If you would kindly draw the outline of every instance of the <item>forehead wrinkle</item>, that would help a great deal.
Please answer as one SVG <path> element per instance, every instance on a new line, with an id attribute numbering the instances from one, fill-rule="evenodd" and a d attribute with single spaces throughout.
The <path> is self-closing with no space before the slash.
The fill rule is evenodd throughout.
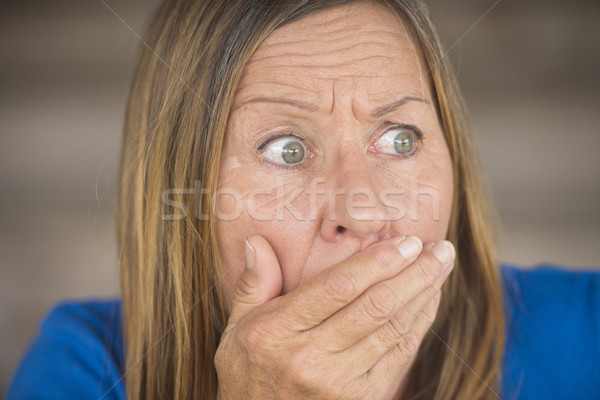
<path id="1" fill-rule="evenodd" d="M 332 57 L 326 61 L 319 55 L 298 57 L 282 56 L 274 58 L 272 63 L 253 65 L 248 65 L 242 80 L 242 88 L 248 76 L 267 75 L 270 81 L 277 76 L 293 78 L 294 81 L 311 74 L 308 79 L 354 77 L 363 78 L 386 77 L 413 73 L 410 63 L 401 63 L 405 57 L 400 53 L 392 55 L 388 54 L 370 54 L 358 57 L 343 59 Z M 410 57 L 415 56 L 410 51 Z M 390 68 L 385 66 L 391 64 Z M 313 61 L 317 59 L 317 64 Z"/>
<path id="2" fill-rule="evenodd" d="M 263 72 L 261 76 L 253 79 L 248 83 L 246 78 L 241 80 L 236 92 L 234 104 L 246 101 L 246 97 L 262 97 L 267 95 L 282 98 L 287 98 L 298 101 L 313 102 L 318 98 L 321 91 L 318 85 L 315 81 L 323 80 L 329 78 L 321 78 L 317 76 L 299 77 L 297 73 L 293 71 L 287 72 L 282 72 L 280 67 L 276 73 Z M 246 95 L 246 91 L 255 94 L 254 96 Z"/>
<path id="3" fill-rule="evenodd" d="M 394 25 L 389 23 L 391 20 L 396 21 L 395 16 L 386 6 L 375 2 L 364 3 L 357 2 L 332 7 L 304 17 L 300 20 L 277 29 L 276 31 L 285 32 L 290 32 L 296 36 L 299 31 L 304 31 L 306 26 L 310 26 L 309 33 L 317 31 L 325 31 L 329 36 L 338 33 L 347 34 L 348 30 L 354 33 L 358 31 L 362 33 L 368 31 L 368 27 L 364 23 L 364 15 L 367 15 L 371 21 L 377 22 L 378 29 L 383 31 L 385 26 Z M 356 21 L 352 12 L 357 9 L 362 11 L 360 20 Z M 272 41 L 276 42 L 278 38 L 271 38 Z"/>
<path id="4" fill-rule="evenodd" d="M 291 88 L 297 91 L 302 92 L 306 92 L 312 94 L 317 94 L 318 90 L 305 86 L 299 86 L 295 85 L 293 81 L 287 82 L 279 82 L 272 80 L 258 80 L 250 83 L 246 83 L 240 86 L 237 91 L 236 97 L 243 97 L 238 94 L 249 90 L 249 88 L 257 86 L 260 88 L 262 85 L 277 86 L 281 86 L 285 88 Z M 259 92 L 265 94 L 264 88 Z"/>
<path id="5" fill-rule="evenodd" d="M 405 77 L 411 78 L 414 74 L 408 71 L 397 71 L 387 74 L 378 73 L 376 72 L 368 74 L 355 71 L 341 73 L 334 76 L 320 76 L 311 72 L 309 76 L 300 76 L 296 70 L 300 67 L 299 66 L 289 67 L 276 68 L 276 71 L 269 70 L 262 73 L 260 77 L 254 78 L 250 83 L 246 79 L 242 79 L 237 89 L 238 94 L 247 91 L 256 86 L 262 87 L 260 93 L 264 93 L 264 85 L 273 86 L 280 86 L 284 89 L 292 89 L 294 91 L 317 95 L 321 92 L 321 88 L 312 86 L 314 85 L 318 86 L 323 85 L 323 81 L 329 82 L 333 79 L 338 80 L 348 79 L 357 80 L 367 80 L 369 92 L 373 90 L 372 79 L 383 79 L 387 80 Z M 384 88 L 386 93 L 388 92 L 393 93 L 397 92 L 396 88 L 388 86 Z M 317 68 L 314 66 L 301 66 L 302 69 L 312 69 Z M 370 97 L 377 97 L 375 94 Z M 307 83 L 306 79 L 310 80 Z"/>
<path id="6" fill-rule="evenodd" d="M 354 65 L 358 62 L 367 62 L 376 60 L 393 61 L 390 57 L 381 55 L 383 56 L 368 56 L 346 61 L 339 61 L 334 63 L 326 64 L 322 63 L 318 64 L 306 63 L 299 63 L 292 66 L 283 66 L 268 68 L 276 70 L 271 72 L 270 77 L 274 73 L 282 75 L 286 75 L 285 73 L 279 72 L 282 69 L 291 69 L 289 70 L 300 69 L 307 70 L 306 72 L 311 73 L 316 70 L 321 70 L 326 73 L 328 73 L 332 70 L 335 72 L 341 72 L 332 76 L 328 75 L 329 78 L 340 78 L 348 74 L 340 71 L 340 69 L 351 69 L 356 70 L 362 67 L 359 65 Z M 373 76 L 381 76 L 381 74 L 377 75 L 369 75 L 361 71 L 356 74 L 364 77 Z M 373 62 L 373 65 L 367 69 L 375 69 L 382 63 Z M 294 77 L 298 75 L 297 71 L 292 71 L 287 75 Z M 320 78 L 322 74 L 318 74 L 313 78 Z"/>
<path id="7" fill-rule="evenodd" d="M 363 32 L 356 32 L 362 29 L 353 29 L 349 31 L 345 28 L 341 28 L 338 36 L 327 33 L 319 32 L 318 36 L 311 37 L 311 32 L 295 35 L 303 37 L 300 39 L 293 38 L 289 39 L 282 38 L 276 42 L 272 42 L 271 38 L 278 37 L 280 32 L 277 30 L 258 47 L 254 54 L 276 52 L 281 48 L 292 48 L 303 45 L 309 45 L 310 48 L 330 46 L 348 45 L 355 46 L 363 44 L 378 44 L 384 47 L 388 47 L 396 45 L 405 40 L 411 39 L 411 36 L 404 32 L 380 29 L 376 30 L 369 30 L 363 29 Z"/>
<path id="8" fill-rule="evenodd" d="M 344 63 L 368 61 L 378 57 L 385 60 L 394 61 L 408 57 L 415 57 L 415 49 L 411 39 L 406 35 L 395 35 L 387 40 L 381 40 L 363 37 L 357 41 L 356 35 L 343 41 L 335 40 L 320 39 L 313 42 L 306 39 L 299 41 L 294 40 L 293 43 L 301 43 L 305 45 L 300 45 L 284 42 L 276 49 L 270 48 L 267 43 L 263 43 L 249 60 L 246 66 L 246 72 L 252 72 L 254 68 L 291 67 L 297 65 L 323 67 L 335 67 Z"/>
<path id="9" fill-rule="evenodd" d="M 277 49 L 270 48 L 263 43 L 250 59 L 246 66 L 252 66 L 253 64 L 262 63 L 275 60 L 274 65 L 289 65 L 290 59 L 293 61 L 305 59 L 309 59 L 317 58 L 322 61 L 325 52 L 326 58 L 339 59 L 338 54 L 343 54 L 349 59 L 355 61 L 362 61 L 365 57 L 356 58 L 355 54 L 370 54 L 370 57 L 386 57 L 391 58 L 408 53 L 413 57 L 415 51 L 410 38 L 398 38 L 396 34 L 391 40 L 377 40 L 370 38 L 363 40 L 357 41 L 355 35 L 352 37 L 347 37 L 345 41 L 326 39 L 320 39 L 312 41 L 305 39 L 301 41 L 283 42 Z M 411 44 L 406 49 L 401 42 L 407 39 Z M 347 54 L 349 49 L 351 54 Z"/>
<path id="10" fill-rule="evenodd" d="M 323 87 L 322 79 L 335 81 L 351 80 L 355 97 L 360 89 L 368 104 L 353 104 L 353 111 L 367 107 L 372 108 L 370 99 L 387 100 L 392 96 L 416 95 L 419 87 L 422 98 L 427 98 L 425 87 L 429 81 L 423 82 L 420 58 L 413 42 L 413 36 L 406 28 L 403 20 L 383 7 L 366 10 L 369 18 L 349 12 L 351 8 L 347 6 L 348 12 L 318 13 L 280 28 L 273 32 L 259 47 L 247 63 L 238 92 L 245 92 L 250 85 L 250 92 L 263 93 L 266 88 L 271 96 L 284 97 L 311 102 L 329 102 L 332 95 L 329 84 Z M 370 81 L 384 79 L 391 81 L 383 85 Z M 332 107 L 318 104 L 319 109 L 332 111 Z M 367 79 L 366 85 L 356 83 L 361 80 Z M 252 82 L 246 85 L 249 75 Z M 285 88 L 282 93 L 277 87 Z M 409 77 L 408 81 L 403 76 Z"/>
<path id="11" fill-rule="evenodd" d="M 417 65 L 418 71 L 419 81 L 421 84 L 421 94 L 424 99 L 425 97 L 425 85 L 423 81 L 424 77 L 423 72 L 421 66 L 421 59 L 423 55 L 421 51 L 417 52 L 417 50 L 414 45 L 415 38 L 413 34 L 412 36 L 404 24 L 404 20 L 400 16 L 396 15 L 395 17 L 402 29 L 407 38 Z M 411 88 L 414 88 L 414 84 Z"/>
<path id="12" fill-rule="evenodd" d="M 355 56 L 345 57 L 347 60 L 339 61 L 340 57 L 335 56 L 339 53 L 346 54 L 349 48 L 341 48 L 334 51 L 326 51 L 325 58 L 334 60 L 337 62 L 331 63 L 323 62 L 324 58 L 324 50 L 321 50 L 312 54 L 302 53 L 295 53 L 291 52 L 287 53 L 270 55 L 265 57 L 253 60 L 252 59 L 247 63 L 247 67 L 250 68 L 256 64 L 267 64 L 267 67 L 293 67 L 298 65 L 291 62 L 308 61 L 315 59 L 322 62 L 314 64 L 314 66 L 319 67 L 335 66 L 340 63 L 348 63 L 359 62 L 375 58 L 392 59 L 396 57 L 390 55 L 390 51 L 382 51 L 375 54 L 369 54 L 368 51 L 359 53 L 362 54 L 368 54 L 364 56 Z M 371 49 L 370 45 L 367 49 Z"/>

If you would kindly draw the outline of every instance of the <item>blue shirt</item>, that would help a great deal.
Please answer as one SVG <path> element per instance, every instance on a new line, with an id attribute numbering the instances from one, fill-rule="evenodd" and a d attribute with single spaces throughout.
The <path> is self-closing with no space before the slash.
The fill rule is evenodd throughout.
<path id="1" fill-rule="evenodd" d="M 600 399 L 600 271 L 565 270 L 548 266 L 527 270 L 505 266 L 500 269 L 504 285 L 503 295 L 507 322 L 507 341 L 504 355 L 500 397 L 504 400 L 517 399 Z M 119 300 L 71 301 L 58 304 L 42 322 L 40 331 L 15 374 L 6 399 L 125 399 L 124 382 L 121 378 L 124 371 L 121 317 L 121 304 Z"/>

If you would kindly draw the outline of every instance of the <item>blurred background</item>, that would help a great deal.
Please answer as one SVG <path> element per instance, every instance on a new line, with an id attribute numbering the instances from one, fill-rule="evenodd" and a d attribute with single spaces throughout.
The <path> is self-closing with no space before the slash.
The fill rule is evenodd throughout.
<path id="1" fill-rule="evenodd" d="M 134 60 L 139 43 L 134 32 L 141 36 L 157 0 L 53 0 L 25 0 L 0 2 L 0 341 L 3 345 L 0 360 L 0 394 L 4 394 L 14 369 L 36 332 L 40 318 L 60 299 L 118 296 L 119 290 L 113 203 L 124 108 Z M 544 262 L 574 267 L 599 267 L 600 229 L 600 39 L 600 1 L 525 0 L 431 0 L 431 6 L 466 96 L 500 222 L 498 229 L 501 261 L 528 267 Z"/>

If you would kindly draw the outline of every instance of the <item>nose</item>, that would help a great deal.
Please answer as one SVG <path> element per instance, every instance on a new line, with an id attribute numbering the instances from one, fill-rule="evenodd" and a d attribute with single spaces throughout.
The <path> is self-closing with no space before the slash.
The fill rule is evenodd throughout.
<path id="1" fill-rule="evenodd" d="M 340 160 L 330 178 L 332 182 L 328 199 L 328 207 L 321 228 L 321 234 L 324 239 L 330 241 L 335 241 L 342 237 L 353 237 L 362 241 L 369 240 L 380 240 L 389 234 L 390 224 L 385 205 L 380 201 L 380 189 L 377 184 L 376 173 L 376 168 L 367 161 L 362 154 L 362 157 L 354 157 Z"/>

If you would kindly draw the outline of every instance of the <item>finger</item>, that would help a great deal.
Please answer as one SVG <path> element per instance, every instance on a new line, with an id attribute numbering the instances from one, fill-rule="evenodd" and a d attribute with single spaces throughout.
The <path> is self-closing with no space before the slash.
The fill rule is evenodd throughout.
<path id="1" fill-rule="evenodd" d="M 404 340 L 403 336 L 409 334 L 416 323 L 424 323 L 427 325 L 431 325 L 435 319 L 442 285 L 450 273 L 452 269 L 447 269 L 436 281 L 433 285 L 419 294 L 407 304 L 403 307 L 386 323 L 345 351 L 341 352 L 351 359 L 359 359 L 363 360 L 364 369 L 361 373 L 365 372 L 378 362 L 381 357 Z"/>
<path id="2" fill-rule="evenodd" d="M 246 238 L 245 243 L 246 261 L 246 265 L 236 284 L 229 321 L 230 324 L 235 324 L 245 315 L 253 309 L 276 297 L 281 293 L 282 287 L 282 280 L 281 269 L 277 258 L 273 250 L 267 240 L 260 236 L 255 235 Z"/>
<path id="3" fill-rule="evenodd" d="M 454 249 L 451 243 L 446 241 L 441 241 L 427 246 L 413 263 L 395 276 L 372 286 L 350 305 L 341 310 L 319 326 L 315 328 L 314 336 L 329 341 L 324 345 L 332 351 L 340 351 L 349 348 L 385 324 L 404 307 L 421 293 L 432 286 L 441 275 L 448 272 L 447 269 L 452 267 L 454 255 Z"/>
<path id="4" fill-rule="evenodd" d="M 440 302 L 440 298 L 433 298 L 425 307 L 413 324 L 410 331 L 406 334 L 402 336 L 401 340 L 394 346 L 368 371 L 363 376 L 369 377 L 385 387 L 385 385 L 390 385 L 398 376 L 401 373 L 407 369 L 416 355 L 424 337 L 430 328 L 434 320 L 432 316 L 436 315 Z"/>
<path id="5" fill-rule="evenodd" d="M 396 275 L 416 258 L 422 248 L 422 243 L 419 238 L 411 237 L 398 237 L 378 242 L 370 246 L 346 260 L 335 265 L 325 270 L 306 283 L 285 296 L 284 303 L 288 313 L 289 328 L 298 331 L 303 331 L 317 326 L 330 316 L 349 304 L 371 286 L 383 280 L 388 279 Z"/>

